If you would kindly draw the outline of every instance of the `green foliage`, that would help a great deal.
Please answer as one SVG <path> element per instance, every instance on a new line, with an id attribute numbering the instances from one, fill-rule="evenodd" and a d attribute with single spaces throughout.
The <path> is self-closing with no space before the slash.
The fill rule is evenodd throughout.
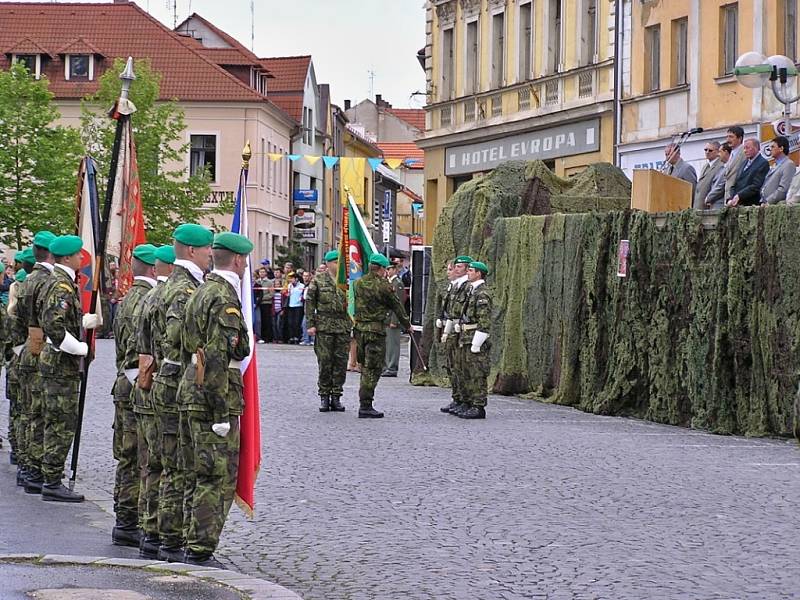
<path id="1" fill-rule="evenodd" d="M 300 237 L 293 239 L 289 239 L 287 246 L 277 246 L 275 250 L 277 254 L 276 262 L 273 266 L 281 269 L 286 262 L 290 262 L 294 265 L 295 269 L 301 268 L 306 269 L 305 261 L 306 251 L 308 245 L 302 242 Z"/>
<path id="2" fill-rule="evenodd" d="M 52 125 L 60 116 L 52 101 L 53 95 L 49 92 L 47 79 L 34 80 L 23 65 L 16 63 L 7 71 L 0 72 L 0 224 L 0 242 L 20 249 L 34 232 L 46 228 L 58 232 L 74 231 L 75 215 L 74 203 L 77 171 L 83 150 L 78 133 L 73 129 Z"/>
<path id="3" fill-rule="evenodd" d="M 202 205 L 211 192 L 206 174 L 187 177 L 186 169 L 174 167 L 184 163 L 189 150 L 183 139 L 185 128 L 184 113 L 175 102 L 159 102 L 160 75 L 151 69 L 149 61 L 143 60 L 135 63 L 136 80 L 131 85 L 129 97 L 138 110 L 131 116 L 136 146 L 143 206 L 146 222 L 148 242 L 169 243 L 172 232 L 177 223 L 195 221 L 200 217 Z M 98 163 L 100 173 L 108 173 L 116 126 L 116 121 L 108 118 L 107 113 L 119 97 L 121 86 L 119 75 L 126 65 L 122 59 L 116 59 L 113 66 L 100 78 L 97 94 L 83 101 L 81 117 L 83 139 Z M 231 210 L 231 205 L 219 206 L 220 214 Z M 102 186 L 107 182 L 102 180 L 98 183 Z"/>

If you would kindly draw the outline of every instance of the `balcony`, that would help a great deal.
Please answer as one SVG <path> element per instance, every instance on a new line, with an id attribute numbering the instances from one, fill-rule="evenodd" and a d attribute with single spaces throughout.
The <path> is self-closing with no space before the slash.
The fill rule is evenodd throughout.
<path id="1" fill-rule="evenodd" d="M 518 90 L 518 104 L 519 110 L 530 110 L 530 104 L 531 92 L 530 87 L 526 87 Z"/>
<path id="2" fill-rule="evenodd" d="M 592 97 L 594 94 L 595 70 L 590 71 L 584 71 L 578 74 L 577 78 L 578 82 L 578 98 L 585 98 Z"/>

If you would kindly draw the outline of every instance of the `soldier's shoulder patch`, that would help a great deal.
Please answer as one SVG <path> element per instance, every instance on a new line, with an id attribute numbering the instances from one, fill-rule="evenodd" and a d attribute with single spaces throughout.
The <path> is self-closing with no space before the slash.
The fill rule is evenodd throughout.
<path id="1" fill-rule="evenodd" d="M 68 284 L 63 282 L 61 282 L 56 286 L 60 289 L 62 289 L 66 291 L 71 292 L 73 291 L 72 287 Z"/>
<path id="2" fill-rule="evenodd" d="M 186 290 L 186 293 L 190 295 L 194 293 L 195 289 L 196 288 L 190 287 L 189 286 Z"/>
<path id="3" fill-rule="evenodd" d="M 225 313 L 228 314 L 237 316 L 241 316 L 241 315 L 240 311 L 236 308 L 232 307 L 229 307 L 225 309 Z"/>
<path id="4" fill-rule="evenodd" d="M 66 300 L 62 300 L 59 304 L 59 305 L 62 310 L 66 310 L 69 306 L 69 304 Z"/>

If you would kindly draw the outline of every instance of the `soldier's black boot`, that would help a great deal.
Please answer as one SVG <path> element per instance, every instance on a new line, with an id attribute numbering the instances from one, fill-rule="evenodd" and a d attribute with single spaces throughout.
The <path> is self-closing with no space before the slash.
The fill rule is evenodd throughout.
<path id="1" fill-rule="evenodd" d="M 84 501 L 84 496 L 70 490 L 60 481 L 52 483 L 44 483 L 41 490 L 42 496 L 42 500 L 47 501 L 61 502 L 78 503 Z"/>
<path id="2" fill-rule="evenodd" d="M 31 470 L 27 472 L 27 476 L 24 483 L 24 491 L 29 494 L 38 494 L 42 492 L 43 481 L 43 477 L 40 473 Z"/>
<path id="3" fill-rule="evenodd" d="M 321 412 L 329 412 L 331 408 L 330 403 L 330 397 L 326 395 L 320 395 L 320 399 L 321 403 L 319 410 Z"/>
<path id="4" fill-rule="evenodd" d="M 12 450 L 9 454 L 9 460 L 11 465 L 17 465 L 18 463 L 16 456 L 16 453 Z"/>
<path id="5" fill-rule="evenodd" d="M 336 412 L 345 412 L 346 408 L 341 403 L 339 396 L 331 396 L 330 401 L 330 410 Z"/>
<path id="6" fill-rule="evenodd" d="M 169 562 L 184 562 L 184 556 L 185 554 L 183 549 L 179 547 L 167 547 L 163 545 L 159 547 L 157 555 L 158 560 Z"/>
<path id="7" fill-rule="evenodd" d="M 459 405 L 456 401 L 451 401 L 448 405 L 440 408 L 440 411 L 444 413 L 452 413 L 454 409 Z"/>
<path id="8" fill-rule="evenodd" d="M 184 561 L 186 564 L 197 565 L 211 568 L 226 569 L 224 565 L 214 558 L 213 554 L 202 554 L 196 553 L 188 549 L 185 554 L 185 559 Z"/>
<path id="9" fill-rule="evenodd" d="M 113 527 L 112 532 L 112 543 L 115 545 L 140 548 L 141 539 L 140 532 L 136 524 L 120 525 L 118 524 Z"/>
<path id="10" fill-rule="evenodd" d="M 24 487 L 28 475 L 27 471 L 24 467 L 18 466 L 16 477 L 16 485 L 20 487 Z"/>
<path id="11" fill-rule="evenodd" d="M 462 412 L 466 411 L 470 407 L 468 404 L 464 403 L 456 403 L 456 406 L 449 412 L 453 415 L 456 416 L 460 416 Z"/>
<path id="12" fill-rule="evenodd" d="M 465 419 L 485 419 L 486 415 L 484 407 L 478 406 L 470 406 L 467 410 L 463 411 L 458 414 L 459 417 Z"/>
<path id="13" fill-rule="evenodd" d="M 157 559 L 160 545 L 160 541 L 159 536 L 143 535 L 139 547 L 139 557 L 146 559 Z"/>

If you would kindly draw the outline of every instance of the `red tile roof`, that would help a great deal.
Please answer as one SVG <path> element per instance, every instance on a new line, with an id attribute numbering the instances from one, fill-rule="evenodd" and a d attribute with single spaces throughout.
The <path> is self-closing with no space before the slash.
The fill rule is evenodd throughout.
<path id="1" fill-rule="evenodd" d="M 302 94 L 274 94 L 269 89 L 269 84 L 275 80 L 272 80 L 267 84 L 268 88 L 267 93 L 270 100 L 290 116 L 299 124 L 302 118 L 303 100 L 304 98 Z"/>
<path id="2" fill-rule="evenodd" d="M 166 27 L 132 2 L 120 3 L 57 3 L 1 2 L 0 7 L 0 53 L 0 68 L 8 68 L 11 51 L 17 49 L 27 37 L 39 48 L 46 48 L 51 52 L 63 48 L 77 39 L 82 39 L 106 59 L 95 59 L 95 81 L 65 81 L 63 60 L 59 55 L 44 61 L 43 72 L 50 79 L 50 89 L 58 99 L 76 99 L 95 92 L 98 86 L 97 79 L 113 62 L 114 57 L 124 58 L 130 55 L 137 59 L 149 59 L 153 69 L 161 74 L 161 99 L 219 101 L 265 101 L 265 97 L 204 56 L 196 44 Z"/>
<path id="3" fill-rule="evenodd" d="M 305 89 L 305 84 L 311 61 L 311 56 L 298 56 L 294 57 L 261 58 L 262 63 L 276 78 L 268 83 L 268 95 L 271 91 L 276 92 L 292 92 L 303 93 Z"/>
<path id="4" fill-rule="evenodd" d="M 424 151 L 413 142 L 379 142 L 377 145 L 383 153 L 385 159 L 403 159 L 408 168 L 419 169 L 424 168 Z"/>
<path id="5" fill-rule="evenodd" d="M 42 54 L 52 57 L 53 53 L 38 44 L 29 38 L 28 37 L 12 42 L 9 46 L 2 49 L 2 51 L 8 54 Z"/>
<path id="6" fill-rule="evenodd" d="M 424 109 L 405 109 L 389 108 L 386 110 L 421 131 L 425 131 L 425 113 Z"/>
<path id="7" fill-rule="evenodd" d="M 103 56 L 103 53 L 101 52 L 94 46 L 81 37 L 70 41 L 55 52 L 60 55 L 67 54 L 93 54 L 97 56 Z"/>

